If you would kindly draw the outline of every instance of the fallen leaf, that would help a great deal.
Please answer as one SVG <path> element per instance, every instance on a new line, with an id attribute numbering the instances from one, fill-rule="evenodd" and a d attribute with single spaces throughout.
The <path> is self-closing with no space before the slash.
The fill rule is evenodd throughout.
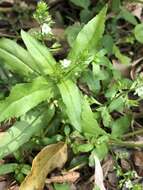
<path id="1" fill-rule="evenodd" d="M 143 152 L 139 151 L 135 151 L 134 154 L 134 164 L 137 166 L 143 167 Z"/>
<path id="2" fill-rule="evenodd" d="M 108 173 L 107 179 L 106 183 L 107 181 L 108 187 L 109 185 L 113 188 L 114 187 L 117 187 L 118 181 L 118 179 L 115 171 L 111 171 L 113 172 Z M 115 190 L 115 189 L 114 188 L 114 190 Z"/>
<path id="3" fill-rule="evenodd" d="M 137 172 L 139 176 L 143 176 L 143 151 L 134 151 L 132 155 L 132 159 L 135 166 Z"/>
<path id="4" fill-rule="evenodd" d="M 124 172 L 125 170 L 126 172 L 130 170 L 131 170 L 131 166 L 129 162 L 130 161 L 128 161 L 125 159 L 121 159 L 121 166 Z"/>
<path id="5" fill-rule="evenodd" d="M 6 181 L 1 181 L 0 184 L 0 190 L 6 190 L 7 189 L 7 185 Z"/>
<path id="6" fill-rule="evenodd" d="M 143 64 L 142 64 L 143 62 L 143 58 L 142 57 L 138 59 L 133 62 L 130 72 L 131 79 L 134 80 L 140 75 L 142 76 L 143 74 L 142 68 L 143 70 Z"/>
<path id="7" fill-rule="evenodd" d="M 127 3 L 126 6 L 127 10 L 133 14 L 133 15 L 137 17 L 141 20 L 142 18 L 142 13 L 143 5 L 140 3 Z"/>
<path id="8" fill-rule="evenodd" d="M 95 183 L 98 187 L 100 190 L 106 190 L 104 184 L 103 172 L 100 162 L 99 158 L 95 155 L 94 157 L 95 161 Z"/>
<path id="9" fill-rule="evenodd" d="M 118 61 L 114 59 L 112 60 L 113 66 L 117 71 L 120 71 L 121 75 L 125 77 L 130 78 L 130 74 L 131 66 L 129 65 L 122 64 Z"/>
<path id="10" fill-rule="evenodd" d="M 106 177 L 107 176 L 109 172 L 113 171 L 114 162 L 111 156 L 110 156 L 106 158 L 108 159 L 104 161 L 106 162 L 102 165 L 102 166 L 104 177 Z"/>
<path id="11" fill-rule="evenodd" d="M 67 160 L 67 145 L 63 142 L 59 142 L 59 143 L 46 146 L 45 148 L 41 150 L 41 151 L 34 159 L 32 164 L 32 168 L 30 174 L 26 177 L 24 181 L 21 185 L 19 190 L 41 190 L 44 188 L 45 180 L 47 176 L 50 172 L 56 168 L 60 168 L 64 165 Z"/>

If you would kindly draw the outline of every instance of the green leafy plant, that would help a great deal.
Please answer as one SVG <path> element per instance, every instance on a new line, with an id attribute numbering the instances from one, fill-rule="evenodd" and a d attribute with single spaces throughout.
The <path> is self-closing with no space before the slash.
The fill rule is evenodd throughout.
<path id="1" fill-rule="evenodd" d="M 141 40 L 141 38 L 136 36 L 138 35 L 142 32 L 137 32 L 137 28 L 139 28 L 139 25 L 135 15 L 126 8 L 126 4 L 130 4 L 125 1 L 118 0 L 114 0 L 112 1 L 108 1 L 109 5 L 109 12 L 113 14 L 115 16 L 108 16 L 106 31 L 102 41 L 104 48 L 107 50 L 108 54 L 114 56 L 120 63 L 129 65 L 131 64 L 131 60 L 126 52 L 122 52 L 122 50 L 120 50 L 120 46 L 122 47 L 123 44 L 129 44 L 127 43 L 133 44 L 136 38 Z M 65 34 L 67 37 L 68 43 L 69 43 L 71 47 L 73 43 L 80 30 L 82 29 L 83 25 L 83 23 L 87 23 L 99 10 L 105 3 L 105 1 L 99 1 L 95 3 L 96 6 L 90 4 L 89 1 L 83 1 L 85 0 L 79 1 L 71 0 L 72 3 L 76 5 L 80 12 L 80 18 L 77 18 L 78 21 L 72 25 L 67 27 Z M 123 31 L 127 29 L 122 28 L 120 31 L 120 22 L 126 22 L 130 29 L 131 28 L 135 27 L 135 37 L 134 36 L 132 30 L 127 31 L 129 32 Z M 121 34 L 124 33 L 123 35 Z"/>
<path id="2" fill-rule="evenodd" d="M 1 59 L 3 59 L 5 65 L 10 69 L 22 76 L 25 83 L 19 84 L 13 87 L 9 96 L 5 100 L 1 101 L 1 111 L 0 122 L 10 118 L 15 117 L 19 117 L 25 114 L 41 102 L 45 101 L 51 105 L 55 99 L 60 98 L 60 93 L 64 104 L 66 108 L 66 113 L 70 121 L 74 128 L 80 132 L 88 132 L 89 127 L 82 123 L 81 115 L 88 111 L 92 119 L 92 112 L 89 106 L 88 102 L 81 98 L 83 96 L 76 85 L 76 79 L 75 72 L 82 72 L 82 69 L 87 67 L 93 58 L 94 54 L 92 51 L 97 51 L 96 48 L 102 36 L 104 29 L 105 16 L 107 8 L 104 8 L 97 17 L 92 20 L 86 25 L 78 36 L 73 47 L 68 56 L 69 61 L 70 60 L 71 64 L 67 67 L 63 64 L 57 63 L 47 48 L 41 44 L 27 33 L 23 31 L 21 33 L 22 38 L 27 48 L 27 51 L 18 45 L 13 41 L 6 39 L 1 39 L 0 46 Z M 87 40 L 85 34 L 89 31 L 87 30 L 91 30 L 91 38 Z M 95 130 L 96 135 L 96 129 L 102 131 L 96 123 Z M 81 45 L 83 39 L 85 39 L 84 45 Z M 93 26 L 96 28 L 93 31 Z M 89 56 L 91 57 L 89 60 Z"/>
<path id="3" fill-rule="evenodd" d="M 49 8 L 46 2 L 42 0 L 38 2 L 36 10 L 33 15 L 34 19 L 36 20 L 39 25 L 40 28 L 38 32 L 36 28 L 36 31 L 33 29 L 31 32 L 37 39 L 43 41 L 44 43 L 44 39 L 52 39 L 54 36 L 52 32 L 52 28 L 51 28 L 54 22 L 53 21 L 51 16 L 49 12 Z"/>
<path id="4" fill-rule="evenodd" d="M 84 26 L 78 34 L 65 60 L 55 60 L 47 47 L 42 44 L 29 34 L 22 30 L 21 35 L 23 41 L 27 49 L 25 49 L 12 40 L 4 38 L 0 40 L 0 58 L 5 68 L 17 74 L 20 78 L 16 85 L 12 86 L 8 96 L 0 101 L 0 123 L 12 118 L 16 118 L 16 122 L 5 132 L 0 134 L 0 159 L 22 148 L 22 145 L 28 147 L 44 146 L 62 140 L 70 144 L 75 154 L 82 152 L 90 152 L 89 163 L 94 166 L 93 159 L 95 153 L 101 161 L 107 154 L 111 145 L 128 146 L 139 146 L 137 144 L 122 141 L 123 134 L 128 131 L 132 119 L 129 113 L 125 113 L 124 109 L 133 105 L 133 101 L 129 103 L 128 93 L 133 90 L 137 87 L 129 79 L 123 78 L 119 72 L 114 68 L 107 56 L 107 52 L 102 45 L 101 41 L 103 36 L 105 25 L 107 6 L 105 6 L 96 17 L 95 17 Z M 118 117 L 114 118 L 112 115 L 113 111 L 118 111 Z M 15 164 L 13 168 L 9 171 L 15 171 Z M 60 132 L 61 136 L 54 136 Z M 104 92 L 105 96 L 100 100 Z"/>

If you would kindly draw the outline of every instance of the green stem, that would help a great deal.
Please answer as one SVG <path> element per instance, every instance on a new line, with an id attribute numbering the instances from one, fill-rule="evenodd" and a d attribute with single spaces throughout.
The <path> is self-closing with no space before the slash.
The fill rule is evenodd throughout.
<path id="1" fill-rule="evenodd" d="M 139 129 L 141 130 L 137 130 L 124 135 L 123 134 L 123 138 L 126 138 L 131 137 L 137 135 L 143 134 L 143 129 Z"/>
<path id="2" fill-rule="evenodd" d="M 113 140 L 109 142 L 109 144 L 115 146 L 113 145 L 118 146 L 130 148 L 143 148 L 143 142 L 139 142 L 129 141 L 122 142 L 124 141 L 116 141 L 114 140 L 113 142 Z"/>

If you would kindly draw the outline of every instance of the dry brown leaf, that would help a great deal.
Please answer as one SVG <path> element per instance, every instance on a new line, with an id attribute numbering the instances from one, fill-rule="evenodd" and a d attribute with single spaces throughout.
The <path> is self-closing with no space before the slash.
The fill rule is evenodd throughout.
<path id="1" fill-rule="evenodd" d="M 137 172 L 139 176 L 143 176 L 143 151 L 139 151 L 137 150 L 133 152 L 132 157 L 133 162 Z"/>
<path id="2" fill-rule="evenodd" d="M 142 13 L 143 5 L 140 3 L 126 3 L 126 7 L 128 11 L 132 13 L 133 15 L 137 17 L 141 20 L 142 18 Z"/>
<path id="3" fill-rule="evenodd" d="M 114 162 L 111 156 L 110 155 L 107 159 L 106 161 L 105 159 L 105 162 L 102 166 L 104 177 L 106 177 L 108 175 L 109 171 L 113 171 Z"/>
<path id="4" fill-rule="evenodd" d="M 49 178 L 51 179 L 46 179 L 46 183 L 48 184 L 53 183 L 63 183 L 67 182 L 74 183 L 80 176 L 79 172 L 70 172 L 68 173 L 67 173 L 61 176 L 56 176 Z"/>
<path id="5" fill-rule="evenodd" d="M 123 170 L 123 171 L 127 171 L 131 170 L 131 166 L 128 160 L 124 159 L 121 159 L 121 166 Z"/>
<path id="6" fill-rule="evenodd" d="M 134 160 L 133 158 L 134 162 L 134 163 L 136 166 L 143 167 L 143 152 L 141 151 L 134 151 L 133 156 Z"/>
<path id="7" fill-rule="evenodd" d="M 114 59 L 112 60 L 113 66 L 116 70 L 121 71 L 119 72 L 123 75 L 122 76 L 129 78 L 130 78 L 130 74 L 131 66 L 129 65 L 124 65 L 122 64 L 118 61 Z"/>
<path id="8" fill-rule="evenodd" d="M 56 168 L 60 168 L 64 165 L 67 160 L 67 146 L 65 143 L 61 142 L 59 142 L 59 143 L 46 146 L 45 148 L 41 150 L 41 151 L 34 159 L 32 164 L 32 168 L 30 174 L 26 177 L 24 181 L 21 185 L 19 190 L 41 190 L 44 188 L 45 180 L 47 176 L 50 172 Z"/>
<path id="9" fill-rule="evenodd" d="M 7 182 L 5 181 L 1 181 L 0 184 L 0 190 L 6 190 L 7 188 Z"/>

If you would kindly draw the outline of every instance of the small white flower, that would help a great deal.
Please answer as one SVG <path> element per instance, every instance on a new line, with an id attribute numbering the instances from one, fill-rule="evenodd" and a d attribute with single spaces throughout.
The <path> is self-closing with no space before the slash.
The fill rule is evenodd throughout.
<path id="1" fill-rule="evenodd" d="M 143 97 L 143 86 L 140 87 L 138 87 L 135 91 L 135 95 L 136 93 L 139 97 Z"/>
<path id="2" fill-rule="evenodd" d="M 134 178 L 138 178 L 139 177 L 136 171 L 133 171 Z"/>
<path id="3" fill-rule="evenodd" d="M 53 102 L 56 107 L 58 107 L 58 102 L 59 101 L 55 100 Z"/>
<path id="4" fill-rule="evenodd" d="M 46 34 L 52 34 L 52 30 L 49 26 L 48 24 L 44 23 L 42 26 L 42 34 L 48 35 Z"/>
<path id="5" fill-rule="evenodd" d="M 66 68 L 70 66 L 71 62 L 70 60 L 64 59 L 65 60 L 61 61 L 61 64 L 63 68 Z"/>
<path id="6" fill-rule="evenodd" d="M 131 180 L 127 180 L 125 183 L 125 187 L 129 189 L 131 189 L 133 186 Z"/>

